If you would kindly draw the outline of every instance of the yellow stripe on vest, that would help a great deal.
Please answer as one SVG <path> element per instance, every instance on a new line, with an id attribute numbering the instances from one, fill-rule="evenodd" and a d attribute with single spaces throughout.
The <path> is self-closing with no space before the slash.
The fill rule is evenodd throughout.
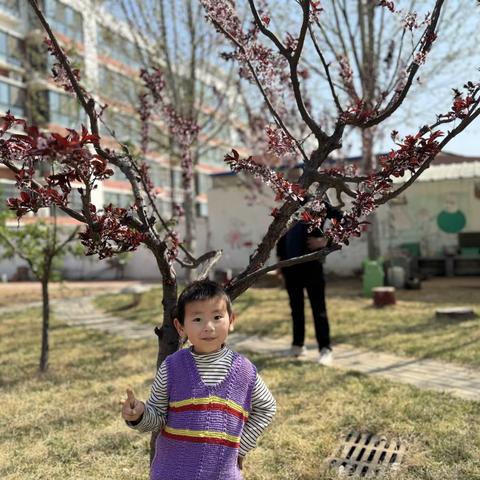
<path id="1" fill-rule="evenodd" d="M 166 426 L 164 428 L 164 432 L 174 435 L 190 437 L 199 438 L 216 438 L 226 440 L 233 443 L 240 443 L 240 437 L 235 436 L 222 432 L 208 431 L 196 430 L 182 429 L 178 429 Z"/>
<path id="2" fill-rule="evenodd" d="M 190 405 L 207 405 L 212 403 L 221 404 L 225 405 L 239 412 L 246 418 L 248 418 L 248 413 L 243 407 L 236 403 L 230 400 L 215 396 L 209 396 L 211 397 L 195 398 L 191 398 L 175 402 L 170 402 L 169 405 L 171 407 L 180 407 Z"/>

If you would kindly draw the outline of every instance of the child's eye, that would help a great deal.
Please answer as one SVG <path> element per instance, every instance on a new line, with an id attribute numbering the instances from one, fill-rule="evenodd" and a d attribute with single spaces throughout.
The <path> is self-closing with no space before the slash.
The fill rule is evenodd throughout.
<path id="1" fill-rule="evenodd" d="M 200 317 L 196 317 L 191 320 L 194 322 L 199 322 L 201 321 Z"/>
<path id="2" fill-rule="evenodd" d="M 223 318 L 223 316 L 221 315 L 217 315 L 213 318 L 215 318 L 215 320 L 219 320 Z"/>

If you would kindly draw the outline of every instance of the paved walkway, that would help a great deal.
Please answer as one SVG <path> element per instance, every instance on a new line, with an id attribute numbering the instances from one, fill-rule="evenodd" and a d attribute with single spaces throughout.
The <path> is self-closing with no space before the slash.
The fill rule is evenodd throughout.
<path id="1" fill-rule="evenodd" d="M 356 371 L 371 375 L 383 377 L 395 382 L 411 384 L 419 388 L 447 392 L 464 399 L 480 401 L 480 370 L 432 360 L 402 357 L 386 353 L 368 351 L 343 344 L 334 346 L 334 356 L 333 367 L 343 369 Z M 288 355 L 290 339 L 285 337 L 276 339 L 255 336 L 251 337 L 242 336 L 238 334 L 232 334 L 229 338 L 229 343 L 240 351 L 249 351 L 279 355 Z M 316 362 L 318 357 L 318 352 L 315 345 L 307 346 L 308 352 L 307 361 Z"/>
<path id="2" fill-rule="evenodd" d="M 470 400 L 480 401 L 480 370 L 432 360 L 402 357 L 386 353 L 372 352 L 342 344 L 334 347 L 334 358 L 333 367 L 361 372 L 366 374 L 383 377 L 395 382 L 407 383 L 420 388 L 448 392 L 455 396 Z M 152 326 L 144 326 L 132 321 L 120 319 L 100 311 L 93 305 L 92 296 L 65 300 L 54 300 L 52 304 L 55 315 L 71 326 L 81 326 L 132 339 L 148 338 L 154 335 Z M 287 354 L 289 349 L 289 338 L 284 337 L 276 339 L 256 336 L 247 336 L 234 332 L 229 338 L 229 343 L 238 351 L 262 353 L 283 356 Z M 308 347 L 307 361 L 316 362 L 318 354 L 314 345 Z M 0 309 L 0 314 L 5 311 L 19 310 L 31 306 L 39 306 L 38 302 L 34 304 L 30 304 L 7 309 Z"/>
<path id="3" fill-rule="evenodd" d="M 54 311 L 56 316 L 64 321 L 70 326 L 82 326 L 131 339 L 136 339 L 152 337 L 154 334 L 154 327 L 142 325 L 136 322 L 127 320 L 112 316 L 97 309 L 94 305 L 92 301 L 94 297 L 83 297 L 59 301 L 54 304 Z"/>

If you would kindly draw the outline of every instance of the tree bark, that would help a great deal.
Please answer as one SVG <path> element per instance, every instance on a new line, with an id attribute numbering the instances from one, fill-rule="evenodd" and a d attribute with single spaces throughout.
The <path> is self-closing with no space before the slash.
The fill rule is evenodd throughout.
<path id="1" fill-rule="evenodd" d="M 162 273 L 163 295 L 162 303 L 163 307 L 163 322 L 160 328 L 156 327 L 155 332 L 158 338 L 158 345 L 159 347 L 157 359 L 157 370 L 168 355 L 178 350 L 179 345 L 178 334 L 173 324 L 174 317 L 177 300 L 177 283 L 172 270 L 168 272 L 165 269 L 165 264 L 159 254 L 156 254 L 157 262 Z M 151 433 L 150 444 L 150 463 L 152 463 L 155 453 L 155 444 L 159 431 Z"/>
<path id="2" fill-rule="evenodd" d="M 191 187 L 185 191 L 184 198 L 185 226 L 185 247 L 196 257 L 196 217 L 194 193 Z M 192 282 L 195 278 L 196 273 L 195 269 L 187 269 L 187 278 L 188 282 Z"/>
<path id="3" fill-rule="evenodd" d="M 376 210 L 369 215 L 368 220 L 370 223 L 367 233 L 367 240 L 368 256 L 369 260 L 376 260 L 380 255 L 380 242 L 379 227 Z M 366 174 L 370 174 L 375 169 L 375 159 L 373 151 L 373 133 L 372 129 L 362 129 L 362 158 Z"/>
<path id="4" fill-rule="evenodd" d="M 49 303 L 49 271 L 43 273 L 41 281 L 42 287 L 42 342 L 40 359 L 40 363 L 39 367 L 41 372 L 45 372 L 48 368 L 49 346 L 49 316 L 50 312 Z"/>

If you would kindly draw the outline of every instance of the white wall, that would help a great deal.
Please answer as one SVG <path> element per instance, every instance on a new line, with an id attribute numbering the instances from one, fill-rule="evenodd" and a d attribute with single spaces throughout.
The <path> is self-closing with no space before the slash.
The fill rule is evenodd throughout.
<path id="1" fill-rule="evenodd" d="M 231 269 L 235 272 L 244 268 L 248 262 L 249 257 L 253 252 L 254 247 L 258 244 L 272 219 L 270 213 L 275 204 L 269 190 L 264 194 L 259 194 L 254 202 L 250 201 L 248 197 L 253 193 L 243 187 L 239 187 L 235 177 L 224 177 L 225 186 L 211 189 L 208 193 L 210 239 L 210 247 L 223 250 L 223 255 L 216 267 L 223 269 Z"/>

